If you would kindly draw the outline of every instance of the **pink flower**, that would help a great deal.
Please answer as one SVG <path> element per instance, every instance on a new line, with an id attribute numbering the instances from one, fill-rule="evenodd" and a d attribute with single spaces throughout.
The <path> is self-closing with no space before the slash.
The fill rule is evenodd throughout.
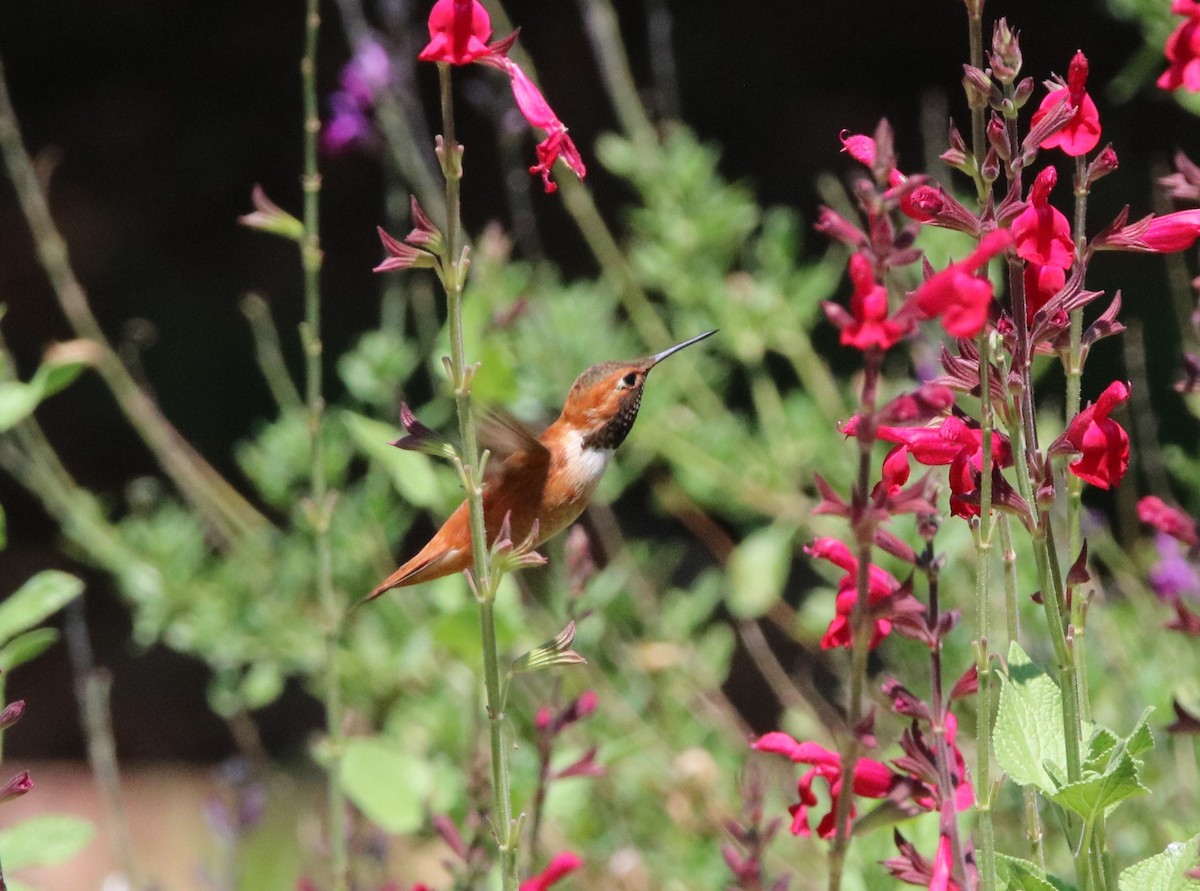
<path id="1" fill-rule="evenodd" d="M 521 883 L 518 891 L 544 891 L 572 872 L 582 867 L 583 861 L 579 856 L 571 852 L 560 852 L 553 857 L 549 864 L 543 872 Z"/>
<path id="2" fill-rule="evenodd" d="M 1157 79 L 1157 85 L 1164 90 L 1173 90 L 1181 86 L 1191 91 L 1200 91 L 1200 4 L 1189 0 L 1174 0 L 1171 9 L 1172 14 L 1187 16 L 1186 20 L 1180 23 L 1166 41 L 1164 52 L 1170 67 Z"/>
<path id="3" fill-rule="evenodd" d="M 1052 453 L 1077 452 L 1081 456 L 1067 468 L 1078 477 L 1100 488 L 1106 489 L 1119 484 L 1127 469 L 1129 458 L 1129 438 L 1123 428 L 1108 415 L 1129 398 L 1129 385 L 1114 380 L 1095 402 L 1078 413 L 1058 440 L 1051 448 Z"/>
<path id="4" fill-rule="evenodd" d="M 1093 101 L 1084 90 L 1088 73 L 1088 62 L 1082 51 L 1077 51 L 1069 66 L 1067 84 L 1048 93 L 1031 119 L 1031 126 L 1036 126 L 1041 118 L 1060 103 L 1066 102 L 1075 109 L 1074 114 L 1065 126 L 1048 137 L 1039 144 L 1041 148 L 1060 148 L 1068 155 L 1073 157 L 1083 155 L 1092 150 L 1098 143 L 1101 131 L 1098 111 Z"/>
<path id="5" fill-rule="evenodd" d="M 823 307 L 829 320 L 841 329 L 841 344 L 865 351 L 874 347 L 885 350 L 891 347 L 911 330 L 911 325 L 907 325 L 888 318 L 888 297 L 886 288 L 876 281 L 870 260 L 863 253 L 854 253 L 849 260 L 849 274 L 854 290 L 851 296 L 849 313 L 839 305 L 831 302 L 824 302 Z"/>
<path id="6" fill-rule="evenodd" d="M 827 839 L 835 836 L 838 802 L 843 790 L 843 775 L 840 756 L 813 742 L 799 742 L 783 732 L 766 733 L 752 747 L 759 751 L 781 754 L 790 758 L 794 763 L 813 766 L 798 780 L 799 803 L 788 807 L 793 819 L 791 831 L 794 835 L 809 836 L 812 832 L 808 816 L 809 808 L 818 802 L 812 787 L 816 779 L 824 779 L 828 785 L 831 798 L 831 810 L 822 818 L 817 827 L 817 836 Z M 885 798 L 898 778 L 884 763 L 867 758 L 860 758 L 854 766 L 852 780 L 852 795 L 876 799 Z M 848 818 L 853 821 L 856 811 L 852 802 Z"/>
<path id="7" fill-rule="evenodd" d="M 840 135 L 843 146 L 843 150 L 858 162 L 869 168 L 873 168 L 876 157 L 876 141 L 871 137 L 860 134 L 849 134 L 844 129 Z"/>
<path id="8" fill-rule="evenodd" d="M 1013 238 L 1007 230 L 994 230 L 986 235 L 975 250 L 965 258 L 934 274 L 910 294 L 905 308 L 913 308 L 924 318 L 941 317 L 944 329 L 952 336 L 968 338 L 978 335 L 986 324 L 993 294 L 990 282 L 985 278 L 978 277 L 975 273 L 993 257 L 1011 244 Z"/>
<path id="9" fill-rule="evenodd" d="M 936 427 L 902 427 L 880 426 L 876 431 L 879 438 L 886 441 L 905 444 L 918 462 L 927 466 L 949 466 L 950 504 L 952 514 L 966 518 L 978 515 L 978 507 L 970 502 L 970 497 L 977 489 L 975 477 L 982 471 L 982 429 L 968 425 L 956 416 L 951 416 Z M 992 462 L 994 467 L 1009 467 L 1013 461 L 1009 440 L 995 431 L 992 437 Z"/>
<path id="10" fill-rule="evenodd" d="M 1031 325 L 1035 314 L 1052 299 L 1065 284 L 1066 272 L 1064 268 L 1052 265 L 1040 265 L 1036 263 L 1028 263 L 1023 271 L 1027 322 Z"/>
<path id="11" fill-rule="evenodd" d="M 817 539 L 804 550 L 811 556 L 827 560 L 845 571 L 845 575 L 840 579 L 835 608 L 835 615 L 822 638 L 821 643 L 822 648 L 850 647 L 852 643 L 852 630 L 850 626 L 850 617 L 857 599 L 857 578 L 859 562 L 846 544 L 836 539 L 826 537 Z M 868 568 L 868 602 L 873 606 L 900 592 L 901 585 L 890 573 L 871 563 Z M 874 630 L 869 645 L 870 650 L 876 648 L 891 631 L 892 623 L 886 616 L 874 619 Z"/>
<path id="12" fill-rule="evenodd" d="M 1048 203 L 1048 196 L 1056 184 L 1057 174 L 1053 166 L 1042 169 L 1031 186 L 1027 207 L 1012 221 L 1011 232 L 1018 257 L 1031 263 L 1054 266 L 1067 270 L 1074 263 L 1075 247 L 1067 217 Z"/>
<path id="13" fill-rule="evenodd" d="M 551 179 L 551 171 L 555 161 L 561 158 L 580 180 L 586 175 L 586 169 L 581 156 L 568 134 L 567 129 L 551 108 L 538 88 L 518 66 L 500 50 L 480 59 L 481 62 L 504 71 L 508 74 L 517 106 L 530 125 L 546 131 L 547 137 L 535 147 L 539 163 L 530 168 L 530 174 L 541 174 L 547 194 L 556 191 L 557 185 Z"/>
<path id="14" fill-rule="evenodd" d="M 958 886 L 952 878 L 953 860 L 951 841 L 947 835 L 941 835 L 935 857 L 931 879 L 929 885 L 929 891 L 958 891 Z"/>
<path id="15" fill-rule="evenodd" d="M 1147 228 L 1141 239 L 1149 251 L 1163 253 L 1181 251 L 1191 247 L 1200 233 L 1200 209 L 1192 209 L 1155 217 L 1151 219 Z"/>
<path id="16" fill-rule="evenodd" d="M 427 21 L 431 40 L 417 57 L 424 61 L 441 62 L 456 65 L 466 65 L 492 52 L 486 43 L 492 32 L 490 17 L 482 5 L 476 0 L 437 0 Z"/>
<path id="17" fill-rule="evenodd" d="M 1159 497 L 1151 495 L 1143 497 L 1138 503 L 1137 508 L 1139 520 L 1162 533 L 1170 536 L 1183 543 L 1194 547 L 1200 544 L 1200 539 L 1195 520 L 1178 509 L 1167 504 Z"/>

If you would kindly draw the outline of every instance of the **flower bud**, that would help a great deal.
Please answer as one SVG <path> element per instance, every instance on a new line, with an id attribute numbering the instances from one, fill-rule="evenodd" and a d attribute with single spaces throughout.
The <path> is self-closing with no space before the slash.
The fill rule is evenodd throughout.
<path id="1" fill-rule="evenodd" d="M 1118 158 L 1115 151 L 1110 143 L 1098 154 L 1088 166 L 1086 173 L 1086 180 L 1089 185 L 1116 170 L 1119 165 Z"/>
<path id="2" fill-rule="evenodd" d="M 1024 106 L 1034 91 L 1035 85 L 1035 80 L 1031 77 L 1026 77 L 1017 83 L 1014 92 L 1012 99 L 1014 105 L 1018 110 Z"/>
<path id="3" fill-rule="evenodd" d="M 1002 84 L 1008 85 L 1014 82 L 1022 66 L 1022 58 L 1019 42 L 1019 33 L 1011 30 L 1005 18 L 1001 18 L 994 26 L 990 63 L 994 77 Z"/>
<path id="4" fill-rule="evenodd" d="M 23 715 L 25 708 L 25 704 L 24 700 L 17 700 L 4 707 L 0 714 L 0 730 L 4 730 L 15 724 Z"/>
<path id="5" fill-rule="evenodd" d="M 986 133 L 989 144 L 1001 161 L 1006 161 L 1010 160 L 1010 155 L 1006 128 L 1003 120 L 998 114 L 992 113 L 986 127 Z"/>
<path id="6" fill-rule="evenodd" d="M 982 178 L 989 183 L 993 183 L 999 177 L 1000 171 L 1000 161 L 994 148 L 989 148 L 980 171 Z"/>
<path id="7" fill-rule="evenodd" d="M 34 785 L 28 771 L 21 771 L 10 779 L 6 785 L 0 789 L 0 803 L 22 796 L 33 789 Z"/>
<path id="8" fill-rule="evenodd" d="M 980 109 L 992 104 L 997 104 L 1001 101 L 1002 95 L 987 73 L 971 65 L 963 65 L 964 73 L 963 84 L 969 108 Z"/>

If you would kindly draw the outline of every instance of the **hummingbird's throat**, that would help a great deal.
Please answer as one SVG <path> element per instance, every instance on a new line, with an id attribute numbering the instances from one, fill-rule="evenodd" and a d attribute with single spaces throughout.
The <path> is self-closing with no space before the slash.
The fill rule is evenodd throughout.
<path id="1" fill-rule="evenodd" d="M 612 418 L 605 424 L 584 437 L 581 444 L 584 448 L 613 450 L 618 447 L 631 431 L 637 416 L 641 399 L 641 388 L 630 394 Z"/>

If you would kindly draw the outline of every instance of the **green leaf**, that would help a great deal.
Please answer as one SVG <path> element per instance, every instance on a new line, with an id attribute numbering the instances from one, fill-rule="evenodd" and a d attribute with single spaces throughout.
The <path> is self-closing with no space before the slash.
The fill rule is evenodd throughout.
<path id="1" fill-rule="evenodd" d="M 433 790 L 433 768 L 426 759 L 405 751 L 393 740 L 377 736 L 353 738 L 347 745 L 341 766 L 342 778 L 348 798 L 369 818 L 382 828 L 395 834 L 411 833 L 420 828 L 425 820 L 425 803 Z"/>
<path id="2" fill-rule="evenodd" d="M 1200 834 L 1185 842 L 1172 843 L 1161 853 L 1136 863 L 1121 872 L 1118 879 L 1118 891 L 1193 891 L 1200 888 L 1200 880 L 1188 878 L 1186 873 L 1200 864 Z"/>
<path id="3" fill-rule="evenodd" d="M 3 865 L 6 871 L 27 867 L 53 866 L 61 863 L 72 857 L 88 844 L 94 834 L 94 826 L 88 821 L 69 814 L 45 814 L 27 819 L 13 826 L 0 831 L 0 850 L 3 856 Z"/>
<path id="4" fill-rule="evenodd" d="M 1002 687 L 994 734 L 996 758 L 1000 766 L 1019 785 L 1033 785 L 1049 795 L 1059 788 L 1053 774 L 1064 777 L 1066 758 L 1061 693 L 1053 680 L 1032 663 L 1018 644 L 1014 643 L 1009 648 L 1007 673 L 1001 673 Z"/>
<path id="5" fill-rule="evenodd" d="M 82 593 L 83 585 L 82 581 L 64 572 L 49 570 L 37 574 L 0 604 L 0 642 L 6 642 L 39 624 Z"/>
<path id="6" fill-rule="evenodd" d="M 85 366 L 83 362 L 69 359 L 58 359 L 48 358 L 39 367 L 29 382 L 11 381 L 0 382 L 0 431 L 8 430 L 33 413 L 40 402 L 63 389 L 76 379 Z"/>
<path id="7" fill-rule="evenodd" d="M 790 566 L 795 529 L 786 526 L 773 525 L 752 533 L 740 543 L 730 556 L 728 573 L 730 588 L 727 597 L 728 608 L 737 618 L 753 618 L 762 614 L 778 600 L 782 592 Z"/>
<path id="8" fill-rule="evenodd" d="M 373 461 L 381 466 L 390 476 L 394 485 L 408 503 L 421 507 L 436 507 L 440 500 L 436 475 L 429 457 L 420 453 L 398 449 L 390 444 L 398 436 L 398 431 L 392 426 L 353 412 L 343 412 L 341 416 L 347 430 L 357 446 Z"/>
<path id="9" fill-rule="evenodd" d="M 18 635 L 0 648 L 0 671 L 6 673 L 31 661 L 57 642 L 59 634 L 55 628 L 37 628 Z"/>
<path id="10" fill-rule="evenodd" d="M 1033 862 L 1002 854 L 996 854 L 996 868 L 998 877 L 1009 891 L 1055 891 L 1055 885 L 1046 877 L 1044 872 Z"/>
<path id="11" fill-rule="evenodd" d="M 1090 777 L 1068 785 L 1049 795 L 1050 799 L 1081 816 L 1087 821 L 1091 821 L 1122 800 L 1150 792 L 1139 782 L 1137 765 L 1132 757 L 1126 752 L 1101 775 Z"/>
<path id="12" fill-rule="evenodd" d="M 1149 717 L 1153 711 L 1153 707 L 1147 707 L 1139 719 L 1134 729 L 1126 739 L 1126 748 L 1130 755 L 1135 758 L 1154 748 L 1155 743 L 1154 738 L 1149 726 Z"/>

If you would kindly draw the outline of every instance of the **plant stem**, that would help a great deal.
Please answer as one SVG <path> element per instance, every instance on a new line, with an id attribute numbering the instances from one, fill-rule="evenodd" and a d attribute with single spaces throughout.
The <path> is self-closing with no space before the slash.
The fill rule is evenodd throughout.
<path id="1" fill-rule="evenodd" d="M 492 588 L 482 495 L 483 491 L 480 470 L 482 465 L 471 401 L 471 376 L 465 357 L 462 311 L 465 258 L 460 256 L 461 225 L 460 218 L 461 148 L 455 140 L 453 100 L 449 65 L 442 63 L 439 67 L 443 136 L 441 148 L 447 208 L 445 261 L 442 279 L 447 295 L 451 353 L 450 370 L 463 449 L 460 465 L 466 490 L 471 529 L 474 585 L 479 608 L 491 757 L 491 768 L 494 805 L 493 826 L 500 854 L 502 887 L 505 891 L 515 891 L 518 883 L 517 856 L 517 831 L 513 820 L 508 767 L 508 753 L 503 741 L 504 717 L 494 611 L 495 592 Z"/>
<path id="2" fill-rule="evenodd" d="M 995 888 L 995 846 L 992 813 L 993 805 L 990 772 L 992 748 L 992 675 L 989 648 L 991 605 L 990 596 L 990 578 L 992 553 L 992 483 L 994 420 L 995 415 L 991 399 L 991 342 L 986 331 L 978 337 L 981 404 L 981 454 L 980 513 L 976 536 L 976 601 L 977 633 L 975 645 L 978 678 L 977 753 L 975 797 L 980 830 L 979 867 L 982 888 L 987 891 Z"/>
<path id="3" fill-rule="evenodd" d="M 850 812 L 853 795 L 853 773 L 858 761 L 859 745 L 857 735 L 863 715 L 862 706 L 873 625 L 869 613 L 870 562 L 874 540 L 875 522 L 868 509 L 872 450 L 876 440 L 875 413 L 879 373 L 883 355 L 877 347 L 864 353 L 864 372 L 857 438 L 859 457 L 857 478 L 853 489 L 850 521 L 855 539 L 854 548 L 857 561 L 856 598 L 851 613 L 851 670 L 847 716 L 848 732 L 839 752 L 843 778 L 843 791 L 837 801 L 835 831 L 830 853 L 829 890 L 839 891 L 851 835 Z"/>
<path id="4" fill-rule="evenodd" d="M 345 794 L 341 780 L 341 763 L 345 745 L 340 652 L 344 608 L 333 581 L 333 562 L 330 526 L 336 493 L 330 492 L 325 472 L 323 425 L 326 410 L 323 392 L 320 277 L 323 258 L 320 243 L 319 220 L 320 176 L 317 164 L 316 143 L 320 125 L 316 78 L 316 57 L 320 27 L 319 0 L 307 0 L 304 55 L 301 64 L 304 111 L 304 169 L 302 179 L 304 236 L 300 246 L 304 280 L 304 320 L 300 333 L 305 356 L 305 398 L 311 446 L 310 495 L 315 557 L 316 585 L 323 623 L 326 677 L 323 693 L 328 743 L 327 766 L 330 863 L 333 891 L 349 891 L 349 866 Z"/>
<path id="5" fill-rule="evenodd" d="M 94 366 L 123 412 L 187 502 L 203 517 L 218 538 L 227 546 L 268 526 L 261 514 L 217 472 L 165 418 L 149 394 L 138 385 L 113 348 L 91 310 L 85 291 L 70 267 L 68 249 L 51 216 L 44 188 L 23 145 L 21 133 L 6 85 L 4 70 L 0 63 L 0 149 L 39 258 L 63 312 L 77 337 L 91 341 L 97 348 Z"/>

